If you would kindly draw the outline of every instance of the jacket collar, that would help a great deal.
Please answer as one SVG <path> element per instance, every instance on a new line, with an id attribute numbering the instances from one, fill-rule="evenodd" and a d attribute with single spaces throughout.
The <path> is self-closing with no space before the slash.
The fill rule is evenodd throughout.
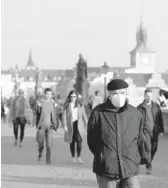
<path id="1" fill-rule="evenodd" d="M 146 106 L 145 99 L 142 104 L 139 106 L 142 106 L 144 109 Z M 152 100 L 151 104 L 153 107 L 154 102 Z"/>

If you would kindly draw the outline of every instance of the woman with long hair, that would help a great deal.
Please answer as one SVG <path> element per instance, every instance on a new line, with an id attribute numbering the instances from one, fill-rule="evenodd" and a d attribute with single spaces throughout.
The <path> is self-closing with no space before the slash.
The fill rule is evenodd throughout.
<path id="1" fill-rule="evenodd" d="M 77 162 L 82 164 L 83 162 L 82 157 L 81 159 L 82 141 L 87 125 L 87 118 L 85 110 L 83 105 L 79 102 L 78 93 L 74 90 L 70 91 L 70 92 L 64 105 L 63 114 L 63 127 L 65 131 L 65 135 L 64 138 L 65 142 L 69 142 L 70 144 L 70 149 L 72 157 L 72 161 L 73 163 Z M 75 147 L 77 154 L 77 158 L 76 160 L 75 154 Z M 76 143 L 76 147 L 75 146 L 75 142 Z"/>

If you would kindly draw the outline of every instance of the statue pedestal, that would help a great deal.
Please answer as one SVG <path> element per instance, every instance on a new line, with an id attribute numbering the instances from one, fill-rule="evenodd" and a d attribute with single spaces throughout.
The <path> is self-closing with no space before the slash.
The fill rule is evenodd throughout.
<path id="1" fill-rule="evenodd" d="M 148 87 L 155 87 L 164 88 L 168 87 L 165 83 L 164 78 L 163 80 L 161 74 L 157 73 L 155 73 L 153 74 L 151 79 L 149 79 L 147 86 Z"/>

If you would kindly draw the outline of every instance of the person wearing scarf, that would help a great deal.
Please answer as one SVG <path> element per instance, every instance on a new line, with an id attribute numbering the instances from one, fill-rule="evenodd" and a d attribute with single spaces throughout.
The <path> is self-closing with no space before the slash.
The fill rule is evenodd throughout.
<path id="1" fill-rule="evenodd" d="M 82 146 L 82 142 L 84 134 L 86 130 L 87 124 L 87 118 L 85 110 L 83 105 L 79 102 L 78 95 L 76 91 L 72 90 L 69 94 L 65 103 L 63 113 L 63 127 L 65 131 L 64 139 L 66 143 L 67 142 L 70 143 L 70 150 L 72 158 L 72 163 L 76 163 L 77 162 L 81 164 L 83 163 L 83 161 L 81 157 Z M 77 157 L 76 159 L 75 155 L 77 152 Z M 76 143 L 76 147 L 75 146 Z M 76 152 L 75 151 L 76 148 Z"/>

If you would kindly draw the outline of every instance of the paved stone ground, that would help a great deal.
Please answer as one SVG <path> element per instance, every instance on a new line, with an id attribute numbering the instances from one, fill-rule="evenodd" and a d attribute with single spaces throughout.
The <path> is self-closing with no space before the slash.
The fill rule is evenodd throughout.
<path id="1" fill-rule="evenodd" d="M 83 146 L 83 150 L 82 155 L 85 162 L 86 163 L 82 165 L 76 164 L 75 165 L 70 163 L 69 145 L 63 142 L 62 131 L 60 130 L 55 136 L 53 148 L 52 153 L 52 165 L 45 165 L 45 154 L 41 162 L 37 162 L 37 145 L 35 140 L 35 136 L 36 130 L 32 130 L 32 128 L 26 128 L 26 137 L 24 141 L 24 146 L 21 148 L 13 146 L 12 128 L 8 126 L 2 126 L 2 135 L 1 140 L 2 144 L 2 156 L 1 154 L 2 166 L 1 170 L 2 172 L 2 187 L 5 188 L 47 188 L 90 188 L 96 188 L 97 186 L 96 180 L 94 175 L 91 170 L 92 164 L 92 156 L 89 151 L 86 144 L 86 140 L 84 140 Z M 141 167 L 139 179 L 142 188 L 168 188 L 168 152 L 167 148 L 168 142 L 168 135 L 160 138 L 159 149 L 153 163 L 153 174 L 150 176 L 145 175 L 145 168 Z"/>

